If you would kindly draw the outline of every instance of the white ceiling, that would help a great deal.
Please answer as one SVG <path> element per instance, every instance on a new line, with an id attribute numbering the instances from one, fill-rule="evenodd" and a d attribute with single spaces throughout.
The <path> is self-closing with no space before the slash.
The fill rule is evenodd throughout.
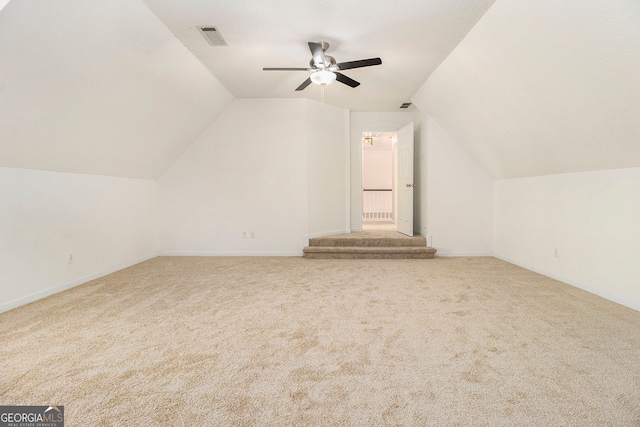
<path id="1" fill-rule="evenodd" d="M 640 167 L 640 1 L 634 0 L 498 0 L 412 99 L 421 111 L 430 115 L 481 165 L 497 179 L 633 167 Z"/>
<path id="2" fill-rule="evenodd" d="M 414 94 L 496 0 L 326 0 L 319 2 L 288 0 L 265 2 L 248 0 L 144 0 L 150 9 L 218 80 L 237 98 L 283 98 L 304 97 L 319 100 L 320 87 L 313 85 L 300 92 L 293 91 L 308 77 L 308 72 L 263 71 L 262 67 L 307 67 L 311 58 L 307 41 L 326 41 L 331 45 L 327 53 L 341 62 L 378 57 L 382 58 L 382 65 L 345 71 L 344 74 L 362 83 L 355 89 L 336 82 L 325 89 L 325 102 L 355 111 L 395 111 Z M 196 29 L 202 26 L 216 26 L 228 42 L 228 46 L 211 47 Z"/>
<path id="3" fill-rule="evenodd" d="M 381 56 L 383 65 L 344 72 L 363 84 L 355 89 L 336 83 L 326 88 L 326 103 L 356 111 L 399 112 L 400 103 L 412 100 L 422 113 L 430 114 L 479 164 L 497 178 L 505 178 L 640 166 L 640 2 L 633 0 L 507 0 L 480 0 L 326 1 L 321 5 L 291 0 L 279 0 L 278 5 L 241 0 L 145 0 L 99 0 L 0 0 L 0 166 L 156 179 L 236 97 L 319 98 L 319 87 L 311 86 L 299 94 L 293 90 L 307 77 L 304 72 L 263 72 L 265 66 L 305 67 L 311 57 L 306 42 L 326 40 L 332 44 L 329 51 L 339 62 Z M 199 25 L 217 25 L 231 45 L 211 48 L 196 29 Z"/>
<path id="4" fill-rule="evenodd" d="M 141 1 L 121 0 L 12 0 L 0 12 L 0 166 L 141 178 L 157 178 L 233 100 L 233 96 L 184 47 Z"/>

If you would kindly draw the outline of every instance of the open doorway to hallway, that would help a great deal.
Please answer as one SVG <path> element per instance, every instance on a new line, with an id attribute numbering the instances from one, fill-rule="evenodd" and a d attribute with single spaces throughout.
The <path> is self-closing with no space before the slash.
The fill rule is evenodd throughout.
<path id="1" fill-rule="evenodd" d="M 397 230 L 397 178 L 396 169 L 397 149 L 396 145 L 397 139 L 397 132 L 374 132 L 364 131 L 362 136 L 362 230 Z"/>

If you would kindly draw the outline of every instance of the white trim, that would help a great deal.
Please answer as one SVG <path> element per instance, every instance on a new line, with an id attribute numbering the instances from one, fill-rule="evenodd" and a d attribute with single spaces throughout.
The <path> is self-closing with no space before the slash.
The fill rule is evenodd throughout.
<path id="1" fill-rule="evenodd" d="M 494 255 L 494 257 L 526 269 L 551 278 L 570 285 L 606 299 L 640 312 L 640 302 L 631 300 L 625 298 L 601 289 L 592 285 L 584 283 L 536 268 L 500 255 Z"/>
<path id="2" fill-rule="evenodd" d="M 69 289 L 110 274 L 115 272 L 152 259 L 158 256 L 157 252 L 141 258 L 120 263 L 97 272 L 69 282 L 43 290 L 27 296 L 0 305 L 0 313 L 2 313 L 18 307 Z"/>
<path id="3" fill-rule="evenodd" d="M 437 257 L 492 257 L 494 256 L 492 252 L 476 252 L 472 253 L 458 252 L 445 252 L 443 253 L 439 251 L 434 255 Z"/>
<path id="4" fill-rule="evenodd" d="M 351 230 L 357 232 L 362 231 L 362 214 L 363 210 L 362 203 L 362 164 L 363 160 L 362 151 L 362 136 L 363 132 L 397 132 L 399 128 L 393 127 L 382 127 L 374 125 L 357 128 L 357 137 L 350 141 L 350 146 L 357 154 L 355 159 L 350 159 L 351 164 L 355 169 L 355 175 L 350 177 L 350 185 L 356 184 L 358 189 L 356 193 L 351 195 L 350 206 L 351 220 Z M 350 168 L 352 172 L 354 170 Z"/>
<path id="5" fill-rule="evenodd" d="M 307 239 L 311 239 L 313 238 L 331 236 L 341 234 L 349 234 L 350 230 L 346 229 L 344 230 L 338 230 L 319 233 L 310 234 L 307 238 Z"/>
<path id="6" fill-rule="evenodd" d="M 362 210 L 362 163 L 363 159 L 362 152 L 362 143 L 361 141 L 363 130 L 358 128 L 358 135 L 355 141 L 350 141 L 350 146 L 354 146 L 356 156 L 355 160 L 350 158 L 351 165 L 355 165 L 355 174 L 350 176 L 351 187 L 355 185 L 355 193 L 350 193 L 350 225 L 352 230 L 362 231 Z"/>
<path id="7" fill-rule="evenodd" d="M 494 257 L 493 252 L 443 252 L 437 251 L 434 257 Z M 424 237 L 426 240 L 429 233 L 423 233 L 419 231 L 415 230 L 414 234 Z M 427 244 L 428 247 L 428 241 Z"/>
<path id="8" fill-rule="evenodd" d="M 351 115 L 350 110 L 345 110 L 345 132 L 344 136 L 345 140 L 345 164 L 344 168 L 345 172 L 345 225 L 345 230 L 350 230 L 351 226 Z"/>
<path id="9" fill-rule="evenodd" d="M 169 251 L 167 252 L 160 252 L 158 256 L 199 256 L 222 257 L 228 256 L 229 257 L 300 257 L 304 255 L 302 251 L 298 252 L 244 252 L 236 251 L 238 252 L 216 251 Z"/>

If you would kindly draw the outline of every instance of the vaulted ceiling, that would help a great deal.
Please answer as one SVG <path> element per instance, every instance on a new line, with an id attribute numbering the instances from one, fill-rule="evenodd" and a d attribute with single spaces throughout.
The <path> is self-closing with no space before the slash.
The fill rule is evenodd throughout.
<path id="1" fill-rule="evenodd" d="M 330 45 L 326 53 L 340 62 L 379 57 L 383 60 L 381 66 L 348 70 L 343 73 L 360 82 L 360 86 L 354 89 L 336 82 L 325 89 L 325 100 L 333 105 L 357 111 L 395 111 L 410 98 L 464 37 L 495 0 L 324 0 L 320 2 L 285 0 L 274 2 L 257 2 L 253 0 L 214 1 L 208 0 L 145 0 L 146 4 L 191 52 L 238 98 L 286 98 L 297 97 L 320 98 L 320 87 L 313 85 L 300 92 L 294 91 L 310 74 L 305 71 L 263 71 L 262 67 L 308 67 L 311 56 L 307 42 L 327 41 Z M 210 46 L 196 29 L 201 26 L 215 26 L 225 38 L 229 46 Z"/>
<path id="2" fill-rule="evenodd" d="M 640 3 L 634 0 L 496 0 L 363 0 L 308 2 L 283 0 L 276 3 L 245 0 L 11 0 L 0 0 L 0 166 L 156 179 L 235 98 L 320 98 L 319 88 L 313 85 L 301 92 L 293 91 L 307 76 L 306 72 L 264 72 L 261 67 L 306 67 L 311 57 L 307 41 L 329 41 L 329 53 L 340 62 L 373 57 L 382 57 L 382 65 L 344 71 L 362 84 L 353 89 L 335 82 L 325 90 L 325 102 L 355 111 L 397 111 L 401 103 L 411 100 L 422 111 L 434 117 L 471 156 L 496 178 L 640 166 Z M 196 28 L 213 25 L 225 36 L 229 46 L 210 47 Z"/>
<path id="3" fill-rule="evenodd" d="M 233 99 L 233 95 L 202 65 L 140 1 L 118 0 L 101 1 L 95 0 L 13 0 L 0 11 L 0 166 L 142 178 L 157 178 L 197 137 Z"/>
<path id="4" fill-rule="evenodd" d="M 496 178 L 508 178 L 633 167 L 640 167 L 640 2 L 632 0 L 498 0 L 412 99 L 419 109 L 433 116 L 471 156 Z"/>

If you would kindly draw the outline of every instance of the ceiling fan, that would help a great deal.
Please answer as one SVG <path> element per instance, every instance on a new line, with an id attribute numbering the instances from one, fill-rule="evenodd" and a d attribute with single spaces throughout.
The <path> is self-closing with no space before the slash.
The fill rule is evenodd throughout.
<path id="1" fill-rule="evenodd" d="M 338 63 L 333 57 L 325 54 L 329 46 L 328 42 L 308 42 L 312 55 L 309 68 L 262 68 L 266 71 L 310 71 L 311 75 L 295 90 L 299 91 L 303 90 L 312 83 L 318 84 L 323 86 L 337 81 L 354 88 L 360 85 L 360 83 L 339 72 L 344 70 L 379 65 L 382 63 L 381 58 L 374 58 Z"/>

